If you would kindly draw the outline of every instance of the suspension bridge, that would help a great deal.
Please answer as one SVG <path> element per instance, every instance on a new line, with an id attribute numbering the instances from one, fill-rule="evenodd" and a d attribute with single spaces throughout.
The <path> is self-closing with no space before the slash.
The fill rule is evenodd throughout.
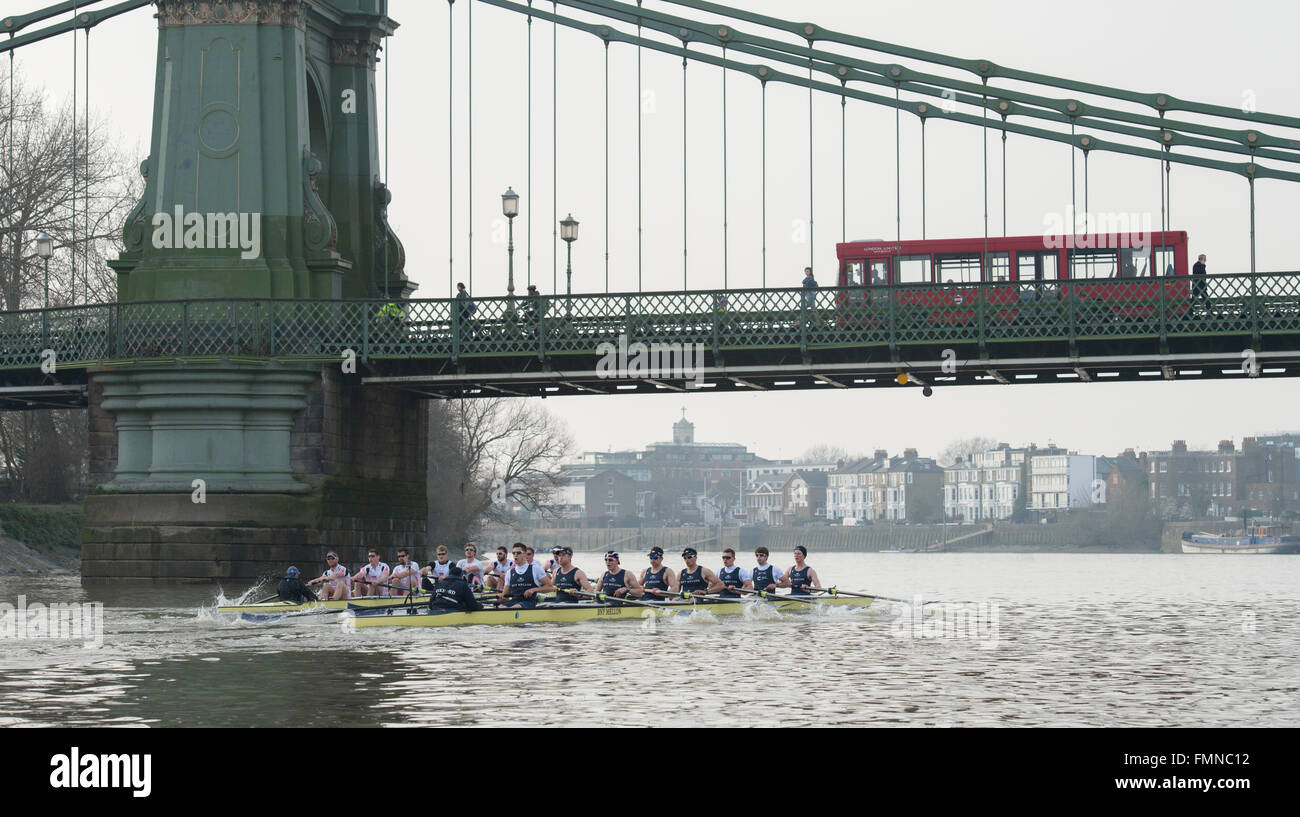
<path id="1" fill-rule="evenodd" d="M 58 36 L 85 36 L 86 146 L 89 142 L 90 31 L 111 18 L 156 6 L 159 44 L 151 150 L 141 167 L 145 191 L 123 226 L 115 300 L 0 312 L 0 409 L 89 407 L 97 496 L 87 505 L 90 577 L 202 578 L 214 575 L 210 560 L 253 572 L 292 553 L 238 550 L 286 540 L 285 524 L 315 544 L 344 529 L 357 542 L 415 543 L 423 451 L 366 461 L 356 453 L 421 438 L 420 399 L 919 386 L 927 396 L 945 386 L 1293 376 L 1300 374 L 1300 272 L 1256 270 L 1256 186 L 1300 183 L 1300 118 L 1017 70 L 990 60 L 951 56 L 701 0 L 656 2 L 466 0 L 446 6 L 450 21 L 463 14 L 471 32 L 476 5 L 508 13 L 528 38 L 528 182 L 532 195 L 532 102 L 535 29 L 584 33 L 603 51 L 605 148 L 606 292 L 560 292 L 560 224 L 552 229 L 552 295 L 517 294 L 513 232 L 518 203 L 502 199 L 511 234 L 505 295 L 456 299 L 454 283 L 474 279 L 473 242 L 464 264 L 448 260 L 448 298 L 415 298 L 404 247 L 387 220 L 404 195 L 387 165 L 387 92 L 376 92 L 389 38 L 401 36 L 384 0 L 130 0 L 110 5 L 90 0 L 0 18 L 11 69 L 18 50 Z M 1059 146 L 1070 165 L 1070 209 L 1088 212 L 1090 158 L 1115 154 L 1149 162 L 1160 187 L 1159 235 L 1173 236 L 1173 170 L 1186 167 L 1238 178 L 1249 220 L 1250 269 L 1191 278 L 1186 261 L 1131 266 L 1133 232 L 1099 236 L 1071 224 L 1047 275 L 1041 253 L 994 247 L 1006 237 L 1007 135 Z M 757 83 L 760 93 L 761 287 L 734 286 L 724 248 L 721 288 L 689 288 L 692 179 L 687 168 L 692 65 L 722 71 L 720 94 L 722 161 L 722 245 L 728 247 L 727 83 Z M 642 60 L 681 60 L 682 167 L 643 166 L 643 113 L 637 113 L 637 288 L 609 292 L 610 49 L 635 51 L 637 100 L 642 99 Z M 855 274 L 843 216 L 838 243 L 814 231 L 816 164 L 836 160 L 815 149 L 815 98 L 839 101 L 840 213 L 847 214 L 848 109 L 865 105 L 893 112 L 892 150 L 894 157 L 894 244 L 882 251 L 880 278 Z M 903 230 L 903 187 L 920 188 L 920 240 L 934 240 L 927 230 L 926 128 L 939 121 L 964 128 L 983 145 L 983 246 L 970 257 L 915 247 Z M 768 122 L 808 118 L 808 265 L 839 243 L 837 278 L 815 289 L 768 287 Z M 681 171 L 682 289 L 644 292 L 643 180 Z M 457 149 L 455 109 L 448 111 L 450 178 L 458 160 L 469 168 L 467 198 L 447 190 L 452 245 L 460 222 L 472 238 L 475 132 L 509 125 L 473 103 L 475 56 L 458 70 L 455 38 L 447 43 L 449 96 L 461 70 L 467 71 L 468 136 Z M 157 556 L 161 525 L 179 529 L 178 548 L 196 548 L 217 522 L 275 516 L 273 496 L 298 497 L 287 518 L 197 556 Z M 5 154 L 11 216 L 0 255 L 20 264 L 35 258 L 31 225 L 14 205 L 13 139 Z M 691 357 L 694 365 L 630 373 L 607 366 L 611 353 L 655 347 Z M 902 172 L 903 117 L 919 123 L 920 176 Z M 806 90 L 807 106 L 768 113 L 768 89 Z M 196 480 L 225 499 L 223 509 L 187 507 Z M 381 518 L 358 503 L 379 496 L 400 498 Z M 989 196 L 1000 189 L 1003 226 L 990 232 Z M 1001 142 L 1001 178 L 989 171 L 989 141 Z M 553 113 L 551 172 L 558 173 L 559 117 Z M 139 531 L 143 496 L 158 526 Z M 1124 245 L 1103 258 L 1094 247 L 1108 238 Z"/>

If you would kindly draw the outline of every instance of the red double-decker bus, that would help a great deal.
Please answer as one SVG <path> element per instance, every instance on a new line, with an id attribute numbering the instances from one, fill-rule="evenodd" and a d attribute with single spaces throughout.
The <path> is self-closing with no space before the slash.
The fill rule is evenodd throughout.
<path id="1" fill-rule="evenodd" d="M 873 287 L 905 285 L 894 290 L 895 304 L 932 310 L 931 320 L 955 322 L 972 320 L 982 297 L 986 317 L 1013 320 L 1026 302 L 1073 299 L 1101 308 L 1108 304 L 1130 318 L 1153 312 L 1163 296 L 1169 309 L 1185 312 L 1190 294 L 1186 231 L 1137 233 L 1107 233 L 898 241 L 859 241 L 837 244 L 840 287 L 863 287 L 862 292 L 842 294 L 836 304 L 843 307 L 881 302 Z"/>

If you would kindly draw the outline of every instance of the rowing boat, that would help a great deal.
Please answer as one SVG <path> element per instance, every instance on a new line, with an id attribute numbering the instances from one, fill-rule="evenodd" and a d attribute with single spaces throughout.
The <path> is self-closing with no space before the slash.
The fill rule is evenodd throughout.
<path id="1" fill-rule="evenodd" d="M 370 608 L 383 608 L 393 606 L 410 606 L 415 605 L 426 606 L 430 596 L 426 593 L 421 593 L 411 597 L 367 597 L 349 600 L 327 600 L 301 603 L 289 601 L 280 601 L 246 604 L 223 605 L 217 607 L 217 613 L 230 614 L 280 616 L 291 614 L 332 611 L 344 611 L 353 607 Z"/>
<path id="2" fill-rule="evenodd" d="M 804 611 L 816 606 L 864 608 L 873 603 L 871 598 L 824 595 L 800 597 L 807 600 L 800 601 L 781 596 L 770 596 L 761 600 L 724 602 L 702 601 L 667 602 L 650 606 L 627 606 L 603 603 L 550 604 L 528 609 L 487 609 L 472 612 L 456 611 L 430 611 L 427 606 L 368 610 L 356 609 L 350 622 L 356 627 L 426 627 L 544 623 L 566 623 L 599 620 L 640 620 L 652 618 L 667 618 L 703 611 L 716 615 L 742 614 L 746 608 L 755 605 L 767 606 L 782 612 Z"/>

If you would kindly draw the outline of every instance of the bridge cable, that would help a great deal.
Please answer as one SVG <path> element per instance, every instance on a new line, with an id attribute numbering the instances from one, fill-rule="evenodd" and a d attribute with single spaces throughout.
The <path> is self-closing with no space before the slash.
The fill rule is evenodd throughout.
<path id="1" fill-rule="evenodd" d="M 767 134 L 766 97 L 767 79 L 760 79 L 761 85 L 761 134 L 761 207 L 762 229 L 760 230 L 761 242 L 762 278 L 762 288 L 766 290 L 767 250 L 766 238 L 767 218 L 767 164 L 766 160 L 767 148 Z"/>
<path id="2" fill-rule="evenodd" d="M 1171 174 L 1171 162 L 1166 157 L 1165 166 L 1165 185 L 1167 196 L 1168 210 L 1166 231 L 1172 227 L 1173 220 L 1172 217 L 1172 197 Z M 1166 150 L 1167 157 L 1172 151 L 1172 147 L 1168 147 Z"/>
<path id="3" fill-rule="evenodd" d="M 527 18 L 527 100 L 528 107 L 527 120 L 527 183 L 525 196 L 528 203 L 527 230 L 527 284 L 532 285 L 531 275 L 533 224 L 531 203 L 532 199 L 532 135 L 533 129 L 532 100 L 532 69 L 533 63 L 532 50 L 532 30 L 533 18 L 530 12 Z M 532 0 L 528 0 L 530 11 L 532 6 Z"/>
<path id="4" fill-rule="evenodd" d="M 809 267 L 814 266 L 815 254 L 814 215 L 814 195 L 815 191 L 813 162 L 814 158 L 813 73 L 814 63 L 810 56 L 808 73 L 809 141 L 809 223 L 808 228 L 809 258 Z M 811 48 L 813 40 L 809 39 L 809 47 Z"/>
<path id="5" fill-rule="evenodd" d="M 643 121 L 644 117 L 642 94 L 642 70 L 641 19 L 638 15 L 637 22 L 637 98 L 636 102 L 637 116 L 637 233 L 637 278 L 638 282 L 637 289 L 639 293 L 642 286 L 643 209 L 642 158 L 643 153 L 642 140 Z M 642 0 L 637 0 L 638 10 L 642 4 Z"/>
<path id="6" fill-rule="evenodd" d="M 988 249 L 988 167 L 987 144 L 987 96 L 982 98 L 981 111 L 983 142 L 983 194 L 984 216 L 984 252 L 981 264 L 980 281 L 984 280 L 984 268 L 989 264 Z"/>
<path id="7" fill-rule="evenodd" d="M 72 89 L 73 97 L 71 110 L 72 122 L 72 131 L 71 162 L 72 167 L 71 182 L 71 209 L 71 233 L 68 244 L 71 260 L 71 305 L 75 306 L 76 302 L 75 292 L 77 265 L 77 256 L 75 238 L 77 207 L 77 186 L 76 181 L 77 159 L 77 140 L 76 105 L 78 94 L 78 55 L 75 31 L 72 40 L 73 46 L 72 73 L 73 85 Z M 74 23 L 77 13 L 77 3 L 73 5 L 73 17 Z"/>
<path id="8" fill-rule="evenodd" d="M 922 240 L 926 240 L 926 142 L 925 131 L 926 117 L 921 115 L 920 119 L 921 141 L 921 172 L 922 226 Z"/>
<path id="9" fill-rule="evenodd" d="M 13 151 L 14 141 L 16 137 L 14 101 L 14 50 L 11 46 L 9 53 L 9 115 L 7 128 L 8 144 L 8 159 L 6 181 L 6 189 L 8 194 L 6 231 L 9 237 L 9 250 L 16 272 L 19 260 L 19 238 L 15 227 L 16 219 L 14 204 L 14 196 L 15 186 L 13 180 L 14 168 Z M 21 308 L 21 304 L 8 304 L 9 309 L 16 310 Z M 9 37 L 12 44 L 15 32 L 10 32 Z M 45 306 L 48 310 L 48 302 Z"/>
<path id="10" fill-rule="evenodd" d="M 1085 218 L 1089 218 L 1088 214 L 1090 213 L 1089 206 L 1089 159 L 1090 151 L 1086 148 L 1082 150 L 1083 160 L 1083 174 L 1084 178 L 1083 191 L 1084 194 L 1083 199 Z"/>
<path id="11" fill-rule="evenodd" d="M 553 77 L 552 100 L 553 104 L 552 131 L 552 142 L 553 152 L 552 159 L 553 179 L 552 189 L 553 209 L 552 216 L 553 244 L 553 261 L 552 270 L 553 274 L 552 293 L 558 293 L 558 150 L 558 15 L 557 0 L 552 0 L 553 13 Z"/>
<path id="12" fill-rule="evenodd" d="M 454 0 L 449 0 L 449 45 L 448 49 L 449 67 L 448 77 L 449 89 L 449 113 L 448 118 L 449 140 L 448 156 L 449 168 L 448 184 L 449 206 L 448 218 L 449 234 L 449 299 L 455 295 L 454 278 L 454 65 L 452 45 L 454 41 Z"/>
<path id="13" fill-rule="evenodd" d="M 688 88 L 687 74 L 688 58 L 684 55 L 688 48 L 687 40 L 683 40 L 683 50 L 684 54 L 682 64 L 683 71 L 682 75 L 683 89 L 682 103 L 683 107 L 683 291 L 688 290 L 688 220 L 687 216 L 688 184 L 687 174 L 688 160 L 688 144 L 687 140 L 688 126 L 687 112 Z"/>
<path id="14" fill-rule="evenodd" d="M 89 209 L 90 187 L 90 28 L 88 25 L 84 30 L 85 38 L 85 114 L 84 152 L 85 160 L 85 174 L 83 204 L 83 287 L 85 302 L 90 303 L 89 273 L 90 267 L 90 226 Z M 73 38 L 75 42 L 75 32 Z"/>
<path id="15" fill-rule="evenodd" d="M 722 71 L 722 152 L 723 233 L 723 271 L 724 275 L 723 286 L 724 290 L 728 289 L 728 186 L 727 123 L 727 70 L 724 64 Z M 724 62 L 726 57 L 726 48 L 725 43 L 722 48 Z"/>
<path id="16" fill-rule="evenodd" d="M 1070 218 L 1071 222 L 1070 227 L 1071 235 L 1075 234 L 1077 227 L 1077 215 L 1076 211 L 1077 205 L 1075 171 L 1075 124 L 1074 117 L 1071 117 L 1071 140 L 1070 144 L 1071 174 L 1071 191 Z"/>
<path id="17" fill-rule="evenodd" d="M 468 279 L 469 293 L 473 293 L 473 128 L 473 91 L 472 77 L 473 71 L 472 32 L 472 16 L 473 0 L 467 0 L 468 29 L 467 42 L 467 167 L 468 178 L 467 183 Z M 451 295 L 455 295 L 454 290 Z"/>
<path id="18" fill-rule="evenodd" d="M 847 218 L 846 179 L 847 175 L 846 158 L 846 97 L 842 92 L 841 97 L 841 205 L 842 224 L 841 242 L 847 242 L 846 224 Z M 846 80 L 841 80 L 842 88 L 846 86 Z"/>
<path id="19" fill-rule="evenodd" d="M 1007 132 L 1005 128 L 1006 120 L 1006 115 L 1002 115 L 1003 126 L 1001 135 L 1002 149 L 1002 228 L 1002 234 L 1004 238 L 1007 237 Z M 1086 189 L 1086 153 L 1085 155 L 1085 191 Z M 1009 262 L 1008 260 L 1008 278 L 1009 276 Z"/>
<path id="20" fill-rule="evenodd" d="M 900 120 L 901 112 L 898 107 L 900 86 L 895 82 L 895 99 L 896 105 L 895 109 L 896 129 L 895 137 L 896 147 L 896 241 L 901 242 L 901 127 Z"/>
<path id="21" fill-rule="evenodd" d="M 384 76 L 384 161 L 383 182 L 385 191 L 384 216 L 385 223 L 383 240 L 384 248 L 384 291 L 382 295 L 386 299 L 389 293 L 389 244 L 387 234 L 387 208 L 389 172 L 389 73 L 388 69 L 389 59 L 388 51 L 389 46 L 388 23 L 386 19 L 383 52 Z M 372 245 L 371 257 L 373 265 L 374 254 Z M 387 19 L 387 4 L 385 4 L 385 16 Z"/>
<path id="22" fill-rule="evenodd" d="M 1161 217 L 1161 231 L 1166 230 L 1167 219 L 1165 180 L 1160 163 L 1158 163 L 1158 179 L 1160 183 Z M 1161 119 L 1165 118 L 1162 110 L 1160 114 Z M 1162 154 L 1166 149 L 1162 144 Z"/>
<path id="23" fill-rule="evenodd" d="M 1255 182 L 1253 172 L 1248 177 L 1250 204 L 1250 237 L 1251 273 L 1256 273 L 1256 231 Z M 1250 167 L 1254 168 L 1253 161 Z"/>
<path id="24" fill-rule="evenodd" d="M 604 60 L 605 86 L 604 102 L 605 146 L 604 155 L 605 167 L 605 292 L 609 292 L 610 251 L 609 224 L 609 86 L 609 46 L 610 42 L 607 37 L 604 42 L 605 47 Z"/>

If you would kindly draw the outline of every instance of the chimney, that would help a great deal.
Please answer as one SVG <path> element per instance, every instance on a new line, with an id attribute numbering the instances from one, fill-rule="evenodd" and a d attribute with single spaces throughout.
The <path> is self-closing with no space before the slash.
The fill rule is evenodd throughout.
<path id="1" fill-rule="evenodd" d="M 906 448 L 903 453 L 903 457 L 905 461 L 911 461 L 917 459 L 917 450 L 914 448 Z"/>
<path id="2" fill-rule="evenodd" d="M 1171 452 L 1173 454 L 1187 454 L 1187 446 L 1185 440 L 1175 440 L 1172 445 Z"/>
<path id="3" fill-rule="evenodd" d="M 838 459 L 836 462 L 836 470 L 838 471 L 843 469 L 845 462 L 843 459 Z"/>
<path id="4" fill-rule="evenodd" d="M 1235 449 L 1232 440 L 1221 440 L 1218 444 L 1218 453 L 1234 453 Z"/>
<path id="5" fill-rule="evenodd" d="M 888 455 L 886 449 L 876 449 L 874 452 L 873 457 L 876 461 L 880 462 L 884 462 L 888 459 Z"/>

